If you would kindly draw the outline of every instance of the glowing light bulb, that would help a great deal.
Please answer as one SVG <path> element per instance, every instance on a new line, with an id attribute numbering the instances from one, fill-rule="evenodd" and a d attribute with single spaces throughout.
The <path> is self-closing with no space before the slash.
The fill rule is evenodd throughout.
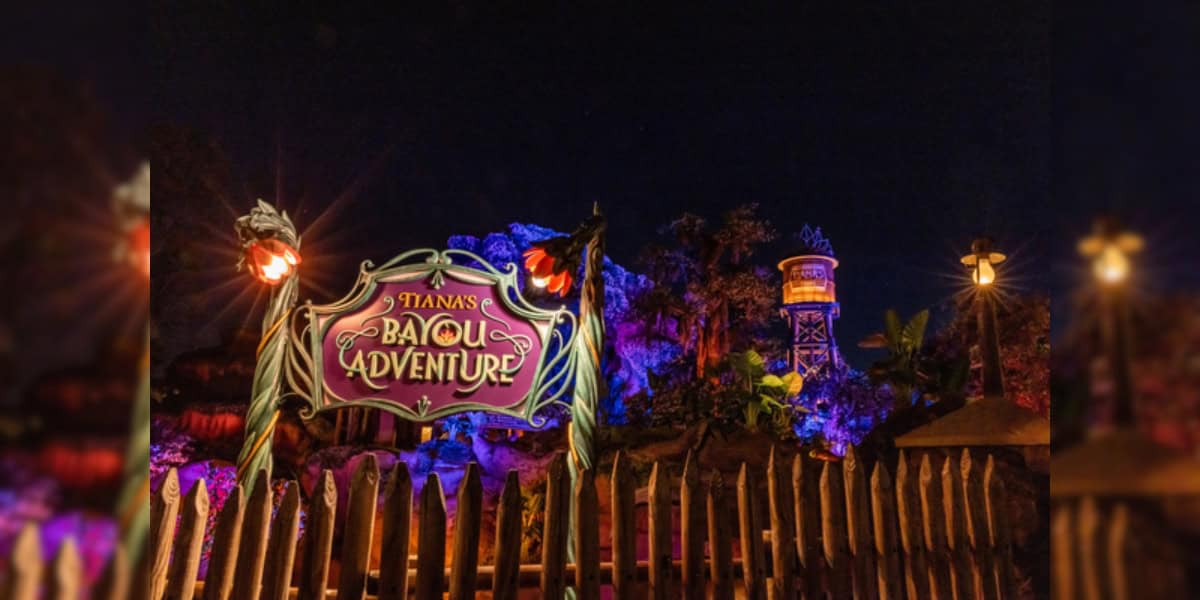
<path id="1" fill-rule="evenodd" d="M 542 288 L 547 287 L 548 283 L 548 278 L 532 277 L 532 283 L 535 287 Z"/>
<path id="2" fill-rule="evenodd" d="M 987 258 L 979 257 L 976 269 L 973 270 L 972 275 L 973 280 L 976 284 L 985 286 L 993 283 L 995 279 L 995 272 L 990 262 Z"/>
<path id="3" fill-rule="evenodd" d="M 1097 257 L 1093 263 L 1094 274 L 1102 281 L 1109 283 L 1118 283 L 1124 280 L 1128 275 L 1130 266 L 1128 258 L 1122 250 L 1115 244 L 1109 243 Z"/>

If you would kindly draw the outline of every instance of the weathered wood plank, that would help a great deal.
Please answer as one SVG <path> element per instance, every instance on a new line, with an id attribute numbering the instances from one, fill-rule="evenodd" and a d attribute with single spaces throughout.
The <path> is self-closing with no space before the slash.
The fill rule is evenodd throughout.
<path id="1" fill-rule="evenodd" d="M 982 471 L 968 449 L 964 447 L 960 461 L 960 466 L 965 515 L 966 536 L 969 544 L 971 577 L 973 597 L 985 600 L 997 600 L 999 595 L 995 584 L 990 537 L 987 525 L 987 509 L 983 484 Z"/>
<path id="2" fill-rule="evenodd" d="M 268 539 L 272 504 L 272 495 L 269 473 L 263 469 L 255 479 L 254 488 L 246 505 L 239 551 L 234 580 L 233 592 L 238 600 L 258 600 L 261 592 L 261 585 Z"/>
<path id="3" fill-rule="evenodd" d="M 921 459 L 919 474 L 919 486 L 924 540 L 929 569 L 930 589 L 930 598 L 937 600 L 951 600 L 953 596 L 950 559 L 946 534 L 946 516 L 943 502 L 942 479 L 939 473 L 934 472 L 929 453 L 924 453 Z"/>
<path id="4" fill-rule="evenodd" d="M 551 462 L 548 470 L 546 486 L 544 529 L 543 533 L 541 589 L 543 598 L 562 598 L 566 586 L 565 575 L 565 568 L 567 549 L 567 526 L 570 494 L 566 455 L 559 452 Z"/>
<path id="5" fill-rule="evenodd" d="M 68 536 L 61 542 L 52 562 L 49 575 L 48 588 L 45 596 L 46 600 L 79 600 L 81 592 L 84 587 L 82 563 L 75 540 Z"/>
<path id="6" fill-rule="evenodd" d="M 636 579 L 637 575 L 635 502 L 636 488 L 626 455 L 619 451 L 614 459 L 611 481 L 611 524 L 613 571 L 612 577 L 613 587 L 613 596 L 615 600 L 629 600 L 639 596 Z"/>
<path id="7" fill-rule="evenodd" d="M 297 600 L 325 600 L 328 582 L 337 504 L 337 489 L 331 470 L 325 469 L 322 473 L 311 495 L 301 552 L 301 564 Z"/>
<path id="8" fill-rule="evenodd" d="M 958 599 L 972 597 L 972 574 L 970 564 L 970 554 L 965 526 L 965 516 L 962 479 L 959 465 L 952 455 L 944 458 L 941 469 L 942 489 L 942 501 L 946 524 L 947 549 L 950 554 L 951 574 L 951 583 Z"/>
<path id="9" fill-rule="evenodd" d="M 408 593 L 409 550 L 413 502 L 413 486 L 407 463 L 399 460 L 393 469 L 386 488 L 383 509 L 382 547 L 380 557 L 379 600 L 406 600 Z"/>
<path id="10" fill-rule="evenodd" d="M 289 482 L 272 524 L 263 579 L 263 588 L 262 597 L 266 600 L 288 600 L 291 585 L 300 517 L 300 491 L 298 482 L 294 481 Z"/>
<path id="11" fill-rule="evenodd" d="M 1076 575 L 1074 553 L 1075 540 L 1072 508 L 1069 502 L 1061 502 L 1053 509 L 1051 518 L 1052 596 L 1057 600 L 1073 600 L 1077 599 L 1075 581 Z M 1002 580 L 1002 573 L 998 569 L 993 573 L 998 586 Z M 1000 586 L 1001 593 L 1004 594 L 1004 588 Z"/>
<path id="12" fill-rule="evenodd" d="M 878 599 L 876 582 L 875 549 L 871 538 L 872 526 L 870 520 L 870 502 L 868 496 L 865 467 L 858 458 L 856 449 L 850 444 L 842 461 L 845 493 L 848 545 L 851 556 L 851 566 L 853 591 L 855 599 Z"/>
<path id="13" fill-rule="evenodd" d="M 1101 513 L 1094 498 L 1086 495 L 1080 500 L 1078 512 L 1076 545 L 1078 552 L 1078 561 L 1081 598 L 1088 600 L 1103 600 L 1106 586 L 1105 577 L 1105 567 L 1101 562 L 1103 553 L 1099 545 L 1103 535 L 1103 525 Z"/>
<path id="14" fill-rule="evenodd" d="M 845 515 L 845 500 L 841 464 L 834 462 L 825 462 L 823 468 L 819 485 L 820 490 L 823 546 L 826 561 L 829 566 L 829 591 L 833 598 L 852 598 L 851 573 Z"/>
<path id="15" fill-rule="evenodd" d="M 797 541 L 796 545 L 802 578 L 803 593 L 806 600 L 822 600 L 824 595 L 823 574 L 825 570 L 825 560 L 821 543 L 821 526 L 819 484 L 820 472 L 813 460 L 807 458 L 802 454 L 798 454 L 793 457 L 792 468 L 792 485 L 795 511 L 794 521 L 796 528 Z"/>
<path id="16" fill-rule="evenodd" d="M 175 535 L 176 523 L 181 498 L 177 470 L 171 468 L 156 492 L 151 496 L 150 513 L 151 522 L 150 526 L 149 563 L 150 567 L 149 600 L 161 600 L 165 590 L 171 551 Z"/>
<path id="17" fill-rule="evenodd" d="M 179 523 L 173 559 L 168 570 L 168 578 L 165 596 L 168 600 L 193 600 L 210 504 L 207 486 L 203 479 L 198 479 L 182 503 L 182 516 Z"/>
<path id="18" fill-rule="evenodd" d="M 649 482 L 649 503 L 648 507 L 649 525 L 649 563 L 650 567 L 649 578 L 651 597 L 657 600 L 664 600 L 674 597 L 672 593 L 672 527 L 670 479 L 662 465 L 656 461 L 652 469 Z"/>
<path id="19" fill-rule="evenodd" d="M 896 511 L 900 543 L 905 555 L 904 566 L 904 579 L 907 598 L 911 600 L 929 598 L 929 568 L 926 560 L 920 502 L 917 490 L 917 478 L 911 473 L 906 453 L 901 449 L 897 465 L 895 486 L 896 490 Z"/>
<path id="20" fill-rule="evenodd" d="M 682 579 L 684 598 L 691 600 L 704 600 L 706 585 L 704 570 L 705 566 L 705 536 L 703 495 L 700 489 L 699 466 L 693 452 L 689 450 L 686 457 L 680 487 L 680 515 Z"/>
<path id="21" fill-rule="evenodd" d="M 496 539 L 494 544 L 495 564 L 492 586 L 493 600 L 516 600 L 519 587 L 519 575 L 522 534 L 522 498 L 518 471 L 514 469 L 508 471 L 505 483 L 498 502 Z M 403 600 L 399 597 L 393 600 Z"/>
<path id="22" fill-rule="evenodd" d="M 372 453 L 366 453 L 352 476 L 347 504 L 347 515 L 343 532 L 338 589 L 338 600 L 364 600 L 366 593 L 367 573 L 374 529 L 380 474 L 376 456 Z"/>
<path id="23" fill-rule="evenodd" d="M 790 466 L 781 456 L 778 446 L 773 446 L 769 454 L 767 472 L 768 496 L 772 542 L 772 572 L 773 586 L 781 598 L 795 598 L 797 593 L 795 578 L 795 531 L 793 522 L 795 506 L 792 497 L 791 471 Z"/>
<path id="24" fill-rule="evenodd" d="M 94 600 L 127 600 L 129 596 L 130 575 L 127 556 L 122 546 L 116 544 L 112 555 L 96 586 L 96 590 L 93 596 Z"/>
<path id="25" fill-rule="evenodd" d="M 1017 582 L 1012 567 L 1011 541 L 1004 485 L 995 463 L 993 456 L 989 455 L 984 470 L 984 482 L 988 519 L 989 536 L 992 543 L 994 563 L 997 567 L 997 581 L 1001 598 L 1018 598 Z"/>
<path id="26" fill-rule="evenodd" d="M 575 538 L 575 589 L 578 600 L 599 600 L 600 594 L 599 523 L 599 508 L 594 473 L 591 469 L 584 469 L 578 473 L 574 494 L 575 512 L 577 516 L 577 530 Z"/>
<path id="27" fill-rule="evenodd" d="M 468 600 L 474 597 L 475 591 L 474 587 L 478 566 L 478 555 L 482 514 L 482 485 L 478 465 L 472 461 L 467 467 L 457 492 L 453 553 L 451 565 L 450 593 L 449 598 L 453 600 Z"/>
<path id="28" fill-rule="evenodd" d="M 714 470 L 710 483 L 707 498 L 707 519 L 710 554 L 710 576 L 713 583 L 713 600 L 732 600 L 734 592 L 734 580 L 732 556 L 730 510 L 723 477 L 719 471 Z"/>
<path id="29" fill-rule="evenodd" d="M 741 554 L 742 556 L 743 578 L 749 600 L 763 600 L 766 596 L 766 577 L 765 550 L 763 546 L 762 535 L 763 530 L 759 519 L 756 498 L 756 488 L 754 479 L 746 463 L 742 462 L 737 481 L 737 496 Z"/>
<path id="30" fill-rule="evenodd" d="M 427 476 L 420 498 L 417 561 L 414 586 L 416 600 L 439 600 L 443 598 L 446 538 L 446 512 L 445 499 L 440 480 L 436 472 L 431 471 Z"/>
<path id="31" fill-rule="evenodd" d="M 227 600 L 230 596 L 235 576 L 240 550 L 240 543 L 245 513 L 244 490 L 238 483 L 227 496 L 214 528 L 212 547 L 210 554 L 203 595 L 205 600 Z"/>
<path id="32" fill-rule="evenodd" d="M 43 564 L 39 526 L 32 522 L 24 524 L 10 552 L 9 572 L 5 582 L 5 593 L 3 597 L 7 600 L 36 600 L 43 572 Z"/>
<path id="33" fill-rule="evenodd" d="M 903 579 L 900 563 L 899 542 L 897 533 L 895 491 L 893 487 L 890 474 L 881 460 L 875 464 L 870 481 L 871 493 L 871 505 L 874 528 L 874 540 L 877 588 L 880 600 L 900 600 L 904 598 L 902 586 Z"/>
<path id="34" fill-rule="evenodd" d="M 1111 600 L 1128 600 L 1138 597 L 1131 585 L 1133 581 L 1131 571 L 1137 557 L 1134 547 L 1135 543 L 1130 531 L 1130 521 L 1128 505 L 1121 501 L 1114 508 L 1110 516 L 1108 533 L 1106 558 L 1110 596 Z M 1162 597 L 1158 594 L 1147 594 L 1147 597 Z M 1153 586 L 1157 582 L 1146 582 Z"/>

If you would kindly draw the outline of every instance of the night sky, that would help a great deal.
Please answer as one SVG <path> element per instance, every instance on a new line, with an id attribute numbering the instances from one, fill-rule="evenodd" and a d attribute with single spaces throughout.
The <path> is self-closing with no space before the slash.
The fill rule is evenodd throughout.
<path id="1" fill-rule="evenodd" d="M 778 14 L 628 11 L 594 7 L 454 8 L 431 14 L 371 15 L 356 11 L 258 9 L 232 5 L 172 11 L 153 16 L 154 119 L 213 137 L 230 159 L 235 185 L 226 201 L 242 213 L 259 197 L 278 200 L 302 229 L 335 200 L 343 198 L 310 235 L 338 257 L 322 265 L 324 287 L 339 295 L 349 288 L 360 259 L 384 259 L 411 247 L 443 246 L 449 234 L 483 234 L 520 220 L 568 230 L 598 201 L 610 219 L 608 252 L 628 267 L 661 226 L 685 210 L 713 218 L 739 203 L 758 202 L 782 238 L 757 259 L 773 267 L 804 222 L 823 227 L 842 263 L 836 276 L 842 311 L 836 334 L 851 362 L 862 368 L 875 356 L 855 347 L 856 340 L 878 328 L 889 306 L 906 313 L 943 305 L 963 283 L 959 259 L 975 235 L 988 234 L 1012 257 L 1004 276 L 1014 291 L 1049 291 L 1053 275 L 1044 258 L 1058 239 L 1061 220 L 1051 216 L 1051 20 L 1049 7 L 1029 1 L 985 6 L 876 6 L 799 9 Z M 155 196 L 153 209 L 187 220 L 191 207 Z"/>

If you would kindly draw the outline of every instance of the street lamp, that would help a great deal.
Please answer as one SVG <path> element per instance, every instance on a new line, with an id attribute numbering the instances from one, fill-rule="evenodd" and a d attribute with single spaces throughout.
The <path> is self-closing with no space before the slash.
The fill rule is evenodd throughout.
<path id="1" fill-rule="evenodd" d="M 989 238 L 983 237 L 973 241 L 970 253 L 961 258 L 962 264 L 970 267 L 972 280 L 976 287 L 975 299 L 980 340 L 979 344 L 982 367 L 982 380 L 983 394 L 985 398 L 1003 398 L 1004 394 L 1002 371 L 1001 367 L 994 300 L 994 285 L 997 276 L 994 266 L 1004 262 L 1006 255 L 993 251 L 993 241 Z"/>
<path id="2" fill-rule="evenodd" d="M 1128 283 L 1132 267 L 1130 255 L 1140 252 L 1144 244 L 1140 235 L 1124 230 L 1116 219 L 1111 217 L 1101 217 L 1095 221 L 1092 234 L 1080 241 L 1078 247 L 1080 254 L 1091 261 L 1092 271 L 1099 284 L 1102 316 L 1101 327 L 1109 369 L 1113 379 L 1114 403 L 1113 424 L 1118 427 L 1132 427 L 1134 419 L 1130 366 Z"/>
<path id="3" fill-rule="evenodd" d="M 244 489 L 251 490 L 260 470 L 269 474 L 272 466 L 271 441 L 279 414 L 279 401 L 284 362 L 291 332 L 287 322 L 297 298 L 299 281 L 297 267 L 301 263 L 299 235 L 287 214 L 260 199 L 250 213 L 237 219 L 234 225 L 241 247 L 237 269 L 245 268 L 256 279 L 271 286 L 271 293 L 262 324 L 262 338 L 259 345 L 250 402 L 245 421 L 245 434 L 237 465 L 237 476 Z"/>

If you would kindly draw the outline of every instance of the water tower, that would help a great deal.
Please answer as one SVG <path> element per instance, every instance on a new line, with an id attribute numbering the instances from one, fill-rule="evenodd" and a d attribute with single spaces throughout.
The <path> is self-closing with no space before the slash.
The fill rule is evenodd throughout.
<path id="1" fill-rule="evenodd" d="M 827 363 L 837 369 L 842 363 L 833 334 L 833 321 L 840 316 L 840 308 L 836 298 L 834 271 L 838 265 L 830 243 L 822 234 L 820 228 L 810 228 L 806 223 L 799 236 L 799 246 L 793 254 L 779 263 L 778 268 L 783 272 L 782 297 L 783 306 L 781 313 L 790 326 L 792 339 L 790 357 L 791 368 L 806 377 Z"/>

